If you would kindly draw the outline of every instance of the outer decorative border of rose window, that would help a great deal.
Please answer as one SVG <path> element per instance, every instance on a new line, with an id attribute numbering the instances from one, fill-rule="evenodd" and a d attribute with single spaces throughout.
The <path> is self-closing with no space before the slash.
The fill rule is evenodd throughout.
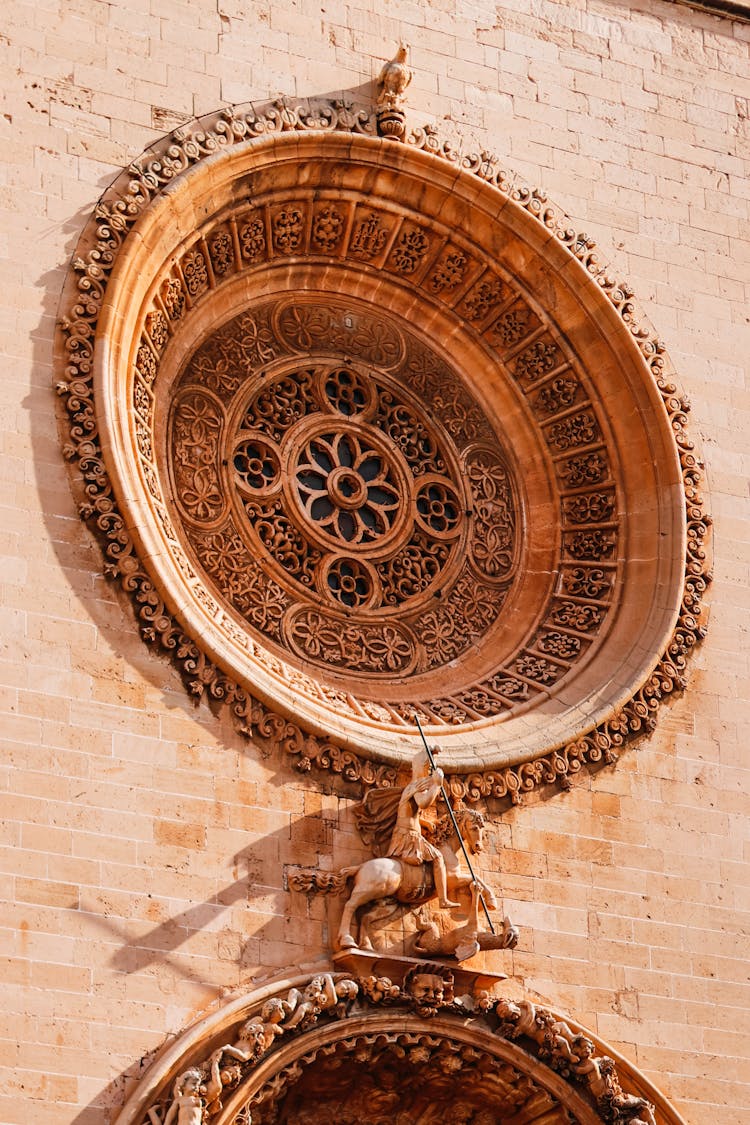
<path id="1" fill-rule="evenodd" d="M 184 357 L 207 337 L 219 305 L 226 319 L 248 307 L 254 268 L 274 269 L 280 297 L 291 280 L 307 297 L 325 275 L 334 291 L 349 258 L 357 258 L 357 296 L 430 333 L 448 357 L 452 333 L 464 343 L 471 387 L 499 433 L 517 418 L 523 455 L 515 467 L 525 566 L 507 605 L 526 606 L 518 635 L 491 669 L 477 656 L 474 680 L 452 695 L 446 678 L 416 706 L 422 722 L 447 748 L 445 764 L 456 796 L 520 799 L 523 792 L 552 781 L 564 786 L 585 763 L 613 760 L 622 745 L 654 728 L 659 704 L 684 686 L 688 655 L 705 630 L 700 615 L 709 572 L 701 464 L 687 432 L 688 403 L 676 388 L 669 359 L 626 286 L 611 279 L 587 236 L 577 234 L 545 196 L 508 175 L 490 154 L 463 154 L 428 128 L 414 130 L 403 143 L 379 139 L 373 116 L 338 103 L 276 105 L 222 110 L 178 130 L 138 158 L 106 191 L 82 236 L 61 301 L 57 388 L 65 407 L 65 456 L 74 464 L 83 517 L 103 544 L 106 574 L 130 595 L 143 639 L 171 656 L 190 693 L 226 703 L 243 734 L 284 748 L 300 770 L 322 769 L 365 784 L 391 784 L 414 745 L 408 681 L 380 711 L 373 691 L 354 694 L 342 668 L 322 677 L 299 662 L 292 671 L 249 632 L 200 577 L 163 494 L 158 458 L 164 443 L 164 404 L 181 369 L 169 351 Z M 328 164 L 345 181 L 346 229 L 322 196 L 314 168 Z M 285 179 L 297 186 L 294 209 L 273 200 Z M 333 581 L 356 588 L 357 569 L 338 564 Z M 545 542 L 543 514 L 555 510 L 553 544 Z M 342 476 L 335 497 L 358 484 Z"/>

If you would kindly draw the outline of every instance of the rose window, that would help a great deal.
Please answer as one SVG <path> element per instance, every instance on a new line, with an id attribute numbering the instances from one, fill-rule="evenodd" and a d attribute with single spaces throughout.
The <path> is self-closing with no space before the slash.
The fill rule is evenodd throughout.
<path id="1" fill-rule="evenodd" d="M 686 652 L 701 632 L 698 611 L 708 565 L 696 464 L 668 360 L 625 289 L 616 286 L 553 205 L 509 179 L 482 156 L 456 163 L 428 132 L 413 134 L 414 145 L 385 145 L 366 135 L 360 116 L 330 106 L 320 114 L 293 110 L 207 119 L 205 130 L 171 148 L 167 163 L 146 154 L 99 205 L 76 261 L 60 322 L 61 391 L 71 418 L 65 455 L 77 457 L 86 517 L 106 541 L 107 568 L 130 594 L 144 637 L 170 653 L 194 692 L 229 701 L 240 726 L 349 776 L 356 758 L 398 763 L 414 744 L 414 710 L 443 747 L 450 772 L 484 770 L 481 791 L 501 795 L 496 780 L 511 766 L 517 791 L 555 773 L 568 752 L 594 760 L 649 726 L 658 697 L 681 683 Z"/>

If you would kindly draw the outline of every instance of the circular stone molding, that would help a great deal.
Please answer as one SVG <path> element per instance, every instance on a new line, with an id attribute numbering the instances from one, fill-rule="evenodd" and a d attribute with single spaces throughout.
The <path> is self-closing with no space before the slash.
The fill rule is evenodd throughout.
<path id="1" fill-rule="evenodd" d="M 686 655 L 701 633 L 700 602 L 707 580 L 699 465 L 685 431 L 687 405 L 671 381 L 669 363 L 624 287 L 609 280 L 586 237 L 573 234 L 542 194 L 514 185 L 489 157 L 461 156 L 423 129 L 403 144 L 379 139 L 367 114 L 326 106 L 223 112 L 183 129 L 135 163 L 107 192 L 82 239 L 65 296 L 60 339 L 67 375 L 58 385 L 71 421 L 65 455 L 78 463 L 86 495 L 81 511 L 104 539 L 108 574 L 130 592 L 145 639 L 170 651 L 193 693 L 229 702 L 241 730 L 286 746 L 303 770 L 313 764 L 370 783 L 388 784 L 414 749 L 414 715 L 441 746 L 457 794 L 512 797 L 541 782 L 564 779 L 584 762 L 608 759 L 626 739 L 651 728 L 658 700 L 682 686 Z"/>

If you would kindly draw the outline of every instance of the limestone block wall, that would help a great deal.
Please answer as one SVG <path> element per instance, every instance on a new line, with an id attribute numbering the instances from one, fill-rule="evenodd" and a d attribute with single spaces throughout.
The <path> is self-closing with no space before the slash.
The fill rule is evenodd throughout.
<path id="1" fill-rule="evenodd" d="M 494 150 L 532 184 L 545 186 L 629 280 L 666 343 L 693 404 L 693 428 L 705 455 L 716 532 L 710 632 L 691 668 L 689 691 L 662 714 L 657 733 L 613 767 L 575 778 L 571 793 L 533 796 L 520 808 L 493 811 L 483 872 L 499 881 L 507 912 L 524 929 L 517 951 L 502 955 L 504 968 L 540 999 L 577 1017 L 638 1064 L 694 1125 L 742 1125 L 750 1114 L 750 800 L 745 715 L 750 697 L 748 658 L 750 539 L 747 495 L 750 419 L 746 358 L 750 351 L 750 26 L 656 0 L 629 5 L 613 0 L 512 0 L 508 3 L 384 0 L 374 12 L 356 0 L 190 0 L 113 0 L 11 0 L 3 22 L 2 317 L 2 665 L 2 958 L 0 1122 L 92 1125 L 111 1120 L 159 1044 L 225 995 L 282 968 L 311 962 L 328 947 L 326 904 L 287 891 L 284 866 L 319 860 L 335 868 L 364 856 L 349 809 L 356 792 L 293 771 L 286 759 L 243 742 L 224 717 L 189 702 L 173 670 L 141 644 L 128 607 L 102 577 L 100 553 L 77 515 L 59 445 L 52 358 L 53 327 L 63 278 L 84 220 L 116 172 L 165 131 L 222 103 L 353 91 L 363 97 L 400 38 L 412 45 L 411 122 L 436 119 L 442 130 Z"/>

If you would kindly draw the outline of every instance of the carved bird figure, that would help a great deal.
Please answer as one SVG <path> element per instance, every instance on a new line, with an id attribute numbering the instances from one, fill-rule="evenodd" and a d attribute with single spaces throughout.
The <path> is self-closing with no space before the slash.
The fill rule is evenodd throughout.
<path id="1" fill-rule="evenodd" d="M 395 57 L 390 61 L 384 64 L 378 80 L 379 95 L 378 100 L 381 104 L 386 103 L 394 106 L 403 95 L 412 78 L 412 72 L 408 65 L 409 46 L 401 43 Z"/>

